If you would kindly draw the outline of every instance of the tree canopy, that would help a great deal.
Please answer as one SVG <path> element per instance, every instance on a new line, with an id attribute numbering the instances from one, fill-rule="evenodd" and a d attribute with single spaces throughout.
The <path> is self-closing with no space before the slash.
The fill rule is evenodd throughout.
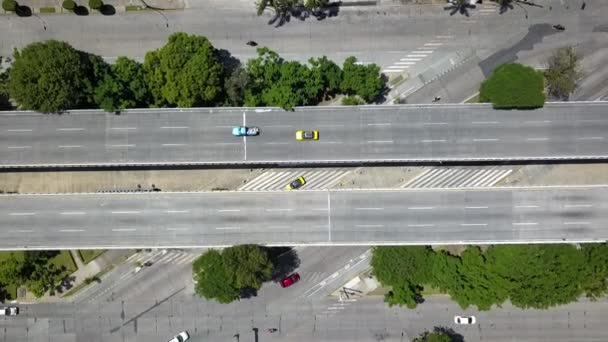
<path id="1" fill-rule="evenodd" d="M 203 106 L 213 106 L 220 102 L 224 83 L 224 70 L 216 55 L 216 51 L 207 38 L 181 32 L 170 35 L 166 45 L 157 50 L 149 52 L 145 55 L 144 67 L 149 88 L 154 100 L 154 105 L 159 107 L 170 106 L 186 107 Z"/>
<path id="2" fill-rule="evenodd" d="M 18 254 L 11 252 L 8 256 L 4 256 L 0 262 L 0 283 L 5 287 L 11 285 L 17 287 L 24 285 L 37 297 L 41 297 L 46 291 L 53 290 L 53 287 L 61 281 L 64 274 L 65 269 L 61 269 L 51 262 L 51 259 L 60 253 L 57 251 L 27 251 L 22 254 Z"/>
<path id="3" fill-rule="evenodd" d="M 495 108 L 502 109 L 525 109 L 542 107 L 545 101 L 544 90 L 544 81 L 542 73 L 530 67 L 515 63 L 499 65 L 494 71 L 490 78 L 482 82 L 479 96 L 480 102 L 491 102 Z"/>
<path id="4" fill-rule="evenodd" d="M 140 63 L 125 57 L 119 57 L 114 65 L 112 65 L 109 73 L 105 74 L 103 79 L 97 87 L 95 93 L 95 101 L 101 109 L 108 111 L 113 111 L 119 109 L 142 107 L 147 107 L 150 100 L 150 96 L 145 79 L 145 75 L 143 67 Z"/>
<path id="5" fill-rule="evenodd" d="M 24 109 L 29 109 L 44 112 L 57 112 L 72 108 L 91 107 L 92 93 L 98 78 L 104 72 L 105 64 L 99 57 L 90 55 L 76 50 L 66 43 L 53 40 L 30 44 L 21 50 L 15 50 L 9 81 L 9 89 L 11 97 Z"/>
<path id="6" fill-rule="evenodd" d="M 548 89 L 549 94 L 556 99 L 567 100 L 574 91 L 576 89 L 578 81 L 583 77 L 582 68 L 580 64 L 580 57 L 573 46 L 569 46 L 567 47 L 559 48 L 551 55 L 547 62 L 547 68 L 545 71 L 545 77 L 547 81 Z"/>
<path id="7" fill-rule="evenodd" d="M 428 247 L 375 247 L 372 263 L 374 273 L 380 282 L 393 288 L 386 296 L 387 304 L 414 307 L 419 301 L 424 286 L 430 286 L 449 294 L 463 309 L 473 304 L 481 310 L 487 310 L 509 299 L 515 306 L 523 308 L 546 308 L 575 301 L 578 297 L 584 294 L 592 298 L 596 298 L 606 293 L 608 286 L 608 248 L 606 244 L 596 244 L 584 245 L 579 248 L 572 245 L 562 244 L 558 245 L 504 245 L 492 246 L 483 252 L 479 247 L 469 247 L 459 255 L 452 255 L 442 251 L 435 251 Z"/>
<path id="8" fill-rule="evenodd" d="M 10 101 L 9 84 L 9 70 L 5 70 L 2 65 L 4 57 L 0 56 L 0 110 L 7 110 L 13 108 Z"/>
<path id="9" fill-rule="evenodd" d="M 252 289 L 259 290 L 264 282 L 271 279 L 274 266 L 265 250 L 258 245 L 240 245 L 227 248 L 220 252 L 216 250 L 210 250 L 194 261 L 193 266 L 193 274 L 196 284 L 195 290 L 198 295 L 209 299 L 214 299 L 221 303 L 229 303 L 241 297 L 242 291 Z"/>
<path id="10" fill-rule="evenodd" d="M 374 64 L 364 65 L 356 64 L 357 60 L 356 58 L 351 56 L 345 60 L 342 71 L 343 78 L 341 84 L 341 89 L 343 93 L 350 95 L 357 95 L 364 99 L 366 102 L 371 103 L 377 100 L 377 99 L 382 93 L 386 85 L 386 81 L 380 72 L 380 67 Z"/>

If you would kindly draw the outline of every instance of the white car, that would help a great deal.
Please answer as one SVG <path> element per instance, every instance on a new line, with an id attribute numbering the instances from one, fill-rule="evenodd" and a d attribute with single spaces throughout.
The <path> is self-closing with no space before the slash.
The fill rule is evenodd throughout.
<path id="1" fill-rule="evenodd" d="M 169 342 L 183 342 L 188 340 L 189 339 L 189 335 L 187 331 L 182 331 L 184 332 L 181 332 L 177 335 L 168 341 Z"/>
<path id="2" fill-rule="evenodd" d="M 14 316 L 19 314 L 19 308 L 17 307 L 3 307 L 1 308 L 0 309 L 0 316 Z"/>
<path id="3" fill-rule="evenodd" d="M 454 322 L 455 324 L 466 325 L 476 324 L 476 320 L 475 316 L 461 317 L 463 316 L 455 316 L 454 318 Z"/>

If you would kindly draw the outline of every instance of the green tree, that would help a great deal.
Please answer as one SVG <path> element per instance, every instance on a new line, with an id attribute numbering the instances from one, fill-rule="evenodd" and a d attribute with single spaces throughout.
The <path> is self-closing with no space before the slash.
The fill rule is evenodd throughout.
<path id="1" fill-rule="evenodd" d="M 307 10 L 312 11 L 314 11 L 322 9 L 328 6 L 329 4 L 329 0 L 307 0 L 304 2 L 304 6 Z"/>
<path id="2" fill-rule="evenodd" d="M 342 81 L 343 75 L 341 68 L 337 64 L 330 60 L 325 56 L 315 59 L 313 58 L 309 59 L 309 62 L 312 66 L 312 70 L 314 73 L 318 73 L 322 83 L 322 89 L 325 97 L 332 96 L 339 92 Z"/>
<path id="3" fill-rule="evenodd" d="M 244 104 L 245 94 L 250 82 L 248 72 L 244 69 L 239 67 L 226 79 L 225 83 L 226 99 L 225 104 L 228 106 L 240 107 Z"/>
<path id="4" fill-rule="evenodd" d="M 182 107 L 205 106 L 212 106 L 217 104 L 221 101 L 220 97 L 223 91 L 224 79 L 223 65 L 218 61 L 215 49 L 205 37 L 180 33 L 175 33 L 170 36 L 166 45 L 157 50 L 149 52 L 145 55 L 144 69 L 146 73 L 146 79 L 156 106 L 177 106 Z"/>
<path id="5" fill-rule="evenodd" d="M 469 9 L 473 9 L 477 7 L 475 5 L 470 3 L 470 0 L 455 0 L 449 3 L 451 4 L 443 8 L 445 9 L 443 10 L 450 11 L 450 16 L 452 16 L 457 13 L 459 13 L 468 17 L 470 16 Z"/>
<path id="6" fill-rule="evenodd" d="M 33 43 L 20 50 L 15 50 L 13 63 L 11 69 L 9 81 L 9 91 L 11 96 L 22 108 L 44 112 L 57 112 L 68 109 L 92 106 L 92 92 L 99 76 L 105 70 L 103 61 L 97 56 L 90 55 L 76 50 L 66 43 L 53 40 Z"/>
<path id="7" fill-rule="evenodd" d="M 499 65 L 494 71 L 490 78 L 482 82 L 480 89 L 480 102 L 491 102 L 495 108 L 506 109 L 513 109 L 518 108 L 525 109 L 542 107 L 545 101 L 544 90 L 544 82 L 542 73 L 537 71 L 530 67 L 515 63 Z"/>
<path id="8" fill-rule="evenodd" d="M 2 6 L 5 11 L 9 11 L 13 12 L 17 11 L 18 7 L 19 7 L 18 3 L 14 0 L 3 0 L 2 5 Z"/>
<path id="9" fill-rule="evenodd" d="M 414 284 L 404 279 L 401 283 L 393 285 L 391 290 L 385 295 L 385 300 L 390 306 L 397 305 L 405 305 L 407 308 L 414 309 L 420 301 L 422 297 L 421 291 L 424 290 L 422 286 Z"/>
<path id="10" fill-rule="evenodd" d="M 318 103 L 320 95 L 323 89 L 321 75 L 317 72 L 312 72 L 308 67 L 297 62 L 289 62 L 285 61 L 276 53 L 266 48 L 258 48 L 258 58 L 248 60 L 246 69 L 249 75 L 250 86 L 245 93 L 245 104 L 248 106 L 277 106 L 287 109 L 291 109 L 296 106 L 305 105 L 314 105 Z"/>
<path id="11" fill-rule="evenodd" d="M 221 303 L 229 303 L 239 298 L 242 290 L 251 289 L 259 290 L 263 282 L 271 279 L 273 266 L 265 250 L 255 245 L 239 245 L 225 249 L 221 252 L 212 249 L 193 262 L 193 274 L 196 281 L 195 289 L 197 294 L 208 299 L 214 299 Z"/>
<path id="12" fill-rule="evenodd" d="M 9 77 L 10 69 L 4 69 L 2 65 L 4 57 L 0 56 L 0 110 L 7 110 L 12 108 L 12 105 L 10 101 L 9 86 Z"/>
<path id="13" fill-rule="evenodd" d="M 114 65 L 111 66 L 111 72 L 106 74 L 103 80 L 97 87 L 95 93 L 95 101 L 99 107 L 107 111 L 113 111 L 119 109 L 142 107 L 149 106 L 150 96 L 145 79 L 145 73 L 142 65 L 136 61 L 123 57 L 119 57 Z"/>
<path id="14" fill-rule="evenodd" d="M 341 101 L 342 105 L 349 106 L 353 106 L 365 104 L 363 100 L 356 96 L 345 96 L 347 97 L 343 97 Z"/>
<path id="15" fill-rule="evenodd" d="M 413 246 L 407 247 L 383 246 L 374 248 L 373 256 L 371 262 L 374 274 L 381 283 L 386 284 L 393 284 L 402 282 L 404 280 L 408 280 L 415 284 L 425 284 L 431 281 L 433 273 L 433 267 L 435 260 L 434 252 L 428 246 Z"/>
<path id="16" fill-rule="evenodd" d="M 373 102 L 380 96 L 386 85 L 386 81 L 382 76 L 380 72 L 380 67 L 374 64 L 364 65 L 356 65 L 357 59 L 351 56 L 345 60 L 342 71 L 343 71 L 342 77 L 341 88 L 342 92 L 351 95 L 355 94 L 359 96 L 369 103 Z"/>
<path id="17" fill-rule="evenodd" d="M 545 79 L 547 80 L 548 90 L 549 94 L 556 99 L 567 100 L 577 87 L 577 84 L 583 76 L 582 68 L 580 64 L 580 57 L 573 46 L 569 46 L 567 47 L 559 48 L 550 56 L 547 62 L 547 68 L 545 72 Z"/>
<path id="18" fill-rule="evenodd" d="M 602 244 L 586 244 L 582 246 L 582 252 L 585 256 L 586 270 L 582 283 L 583 289 L 588 297 L 595 299 L 605 295 L 608 291 L 608 246 L 607 242 Z"/>
<path id="19" fill-rule="evenodd" d="M 101 0 L 89 0 L 89 7 L 92 9 L 96 10 L 100 10 L 103 6 L 103 1 Z"/>
<path id="20" fill-rule="evenodd" d="M 67 10 L 72 11 L 76 8 L 76 4 L 75 1 L 71 0 L 64 0 L 62 4 L 62 7 Z"/>
<path id="21" fill-rule="evenodd" d="M 418 337 L 414 338 L 411 342 L 452 342 L 452 337 L 448 334 L 444 332 L 435 330 L 436 331 L 430 332 L 425 332 Z"/>
<path id="22" fill-rule="evenodd" d="M 230 303 L 240 297 L 240 289 L 235 286 L 231 275 L 225 264 L 222 254 L 216 250 L 210 250 L 193 262 L 193 271 L 196 282 L 195 291 L 200 296 L 209 299 L 214 299 L 221 303 Z"/>
<path id="23" fill-rule="evenodd" d="M 18 286 L 23 280 L 23 275 L 25 266 L 25 262 L 22 258 L 18 258 L 11 252 L 9 256 L 0 262 L 0 283 L 7 285 L 14 285 Z"/>
<path id="24" fill-rule="evenodd" d="M 226 268 L 232 273 L 235 287 L 241 289 L 252 288 L 258 290 L 261 288 L 263 282 L 271 280 L 273 269 L 273 265 L 264 249 L 256 245 L 240 245 L 231 247 L 225 249 L 222 254 Z"/>

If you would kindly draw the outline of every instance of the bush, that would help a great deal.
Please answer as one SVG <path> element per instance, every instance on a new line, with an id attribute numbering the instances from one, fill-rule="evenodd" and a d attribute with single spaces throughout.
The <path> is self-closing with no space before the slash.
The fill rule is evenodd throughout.
<path id="1" fill-rule="evenodd" d="M 349 106 L 353 106 L 365 104 L 363 103 L 365 102 L 358 97 L 356 96 L 348 96 L 341 99 L 343 100 L 341 101 L 342 105 Z"/>
<path id="2" fill-rule="evenodd" d="M 17 10 L 18 5 L 16 1 L 12 0 L 3 0 L 2 5 L 3 9 L 6 11 L 11 11 L 13 12 Z"/>
<path id="3" fill-rule="evenodd" d="M 496 68 L 492 76 L 481 84 L 480 93 L 480 102 L 491 102 L 495 108 L 504 109 L 528 109 L 542 107 L 545 103 L 543 74 L 530 67 L 515 63 L 504 64 Z"/>
<path id="4" fill-rule="evenodd" d="M 72 11 L 76 8 L 76 3 L 72 0 L 64 0 L 62 4 L 62 7 L 67 10 Z"/>
<path id="5" fill-rule="evenodd" d="M 103 5 L 103 1 L 101 0 L 89 0 L 89 7 L 92 9 L 98 10 L 101 9 Z"/>

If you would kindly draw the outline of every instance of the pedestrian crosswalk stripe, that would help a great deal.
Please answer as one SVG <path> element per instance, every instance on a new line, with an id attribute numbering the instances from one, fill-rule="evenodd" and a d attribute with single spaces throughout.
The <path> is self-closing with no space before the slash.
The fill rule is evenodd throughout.
<path id="1" fill-rule="evenodd" d="M 513 170 L 500 167 L 494 168 L 440 168 L 428 169 L 402 186 L 402 188 L 444 188 L 467 187 L 488 187 L 493 186 L 510 174 Z"/>

